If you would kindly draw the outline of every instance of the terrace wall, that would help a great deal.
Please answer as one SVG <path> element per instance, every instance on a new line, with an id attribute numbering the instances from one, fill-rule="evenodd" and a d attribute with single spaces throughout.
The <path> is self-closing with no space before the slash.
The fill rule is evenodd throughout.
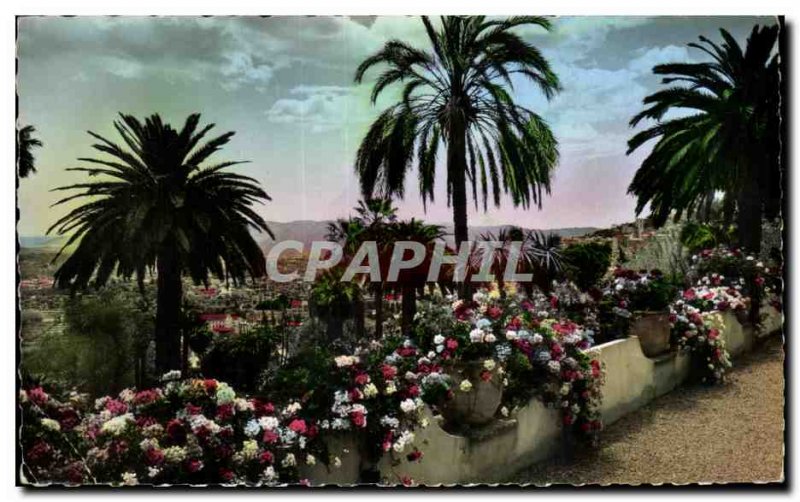
<path id="1" fill-rule="evenodd" d="M 379 465 L 382 477 L 397 483 L 404 476 L 410 476 L 417 484 L 442 485 L 500 482 L 506 479 L 515 472 L 534 463 L 561 454 L 563 442 L 558 410 L 546 407 L 535 397 L 511 418 L 499 420 L 487 427 L 468 435 L 450 434 L 440 426 L 439 419 L 425 409 L 431 424 L 426 428 L 416 431 L 416 444 L 425 453 L 422 462 L 409 463 L 403 455 L 385 455 Z M 598 357 L 605 365 L 606 376 L 602 412 L 604 423 L 609 425 L 625 415 L 642 407 L 656 398 L 671 391 L 687 378 L 689 370 L 689 355 L 673 353 L 651 359 L 643 355 L 637 337 L 629 337 L 597 346 Z M 769 305 L 761 311 L 767 313 L 760 332 L 739 323 L 733 314 L 725 312 L 723 338 L 732 357 L 750 350 L 757 339 L 781 330 L 783 323 L 782 314 Z M 323 466 L 310 475 L 313 484 L 353 484 L 357 482 L 358 469 L 327 470 Z M 347 448 L 350 463 L 357 448 L 354 442 L 338 438 L 333 449 Z"/>

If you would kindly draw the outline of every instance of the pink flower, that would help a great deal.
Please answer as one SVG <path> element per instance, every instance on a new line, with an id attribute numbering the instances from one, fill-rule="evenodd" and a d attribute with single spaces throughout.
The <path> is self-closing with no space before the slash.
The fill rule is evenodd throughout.
<path id="1" fill-rule="evenodd" d="M 382 364 L 381 369 L 382 375 L 385 380 L 390 380 L 394 378 L 397 374 L 397 368 L 391 365 L 386 364 Z"/>
<path id="2" fill-rule="evenodd" d="M 40 387 L 35 388 L 31 389 L 27 392 L 28 396 L 33 403 L 39 406 L 42 406 L 47 403 L 49 399 L 49 395 Z"/>
<path id="3" fill-rule="evenodd" d="M 305 421 L 301 419 L 296 419 L 289 423 L 289 429 L 293 431 L 298 434 L 306 434 L 307 428 Z"/>
<path id="4" fill-rule="evenodd" d="M 488 308 L 486 312 L 487 316 L 495 320 L 501 317 L 503 313 L 502 309 L 496 306 L 491 306 L 493 307 Z"/>
<path id="5" fill-rule="evenodd" d="M 197 472 L 202 469 L 203 465 L 201 461 L 197 459 L 191 459 L 186 462 L 186 463 L 185 467 L 188 473 L 193 473 Z"/>
<path id="6" fill-rule="evenodd" d="M 357 410 L 350 412 L 350 418 L 353 425 L 359 428 L 362 428 L 366 426 L 366 416 L 362 411 Z"/>
<path id="7" fill-rule="evenodd" d="M 115 399 L 110 399 L 106 402 L 105 407 L 113 416 L 121 415 L 127 412 L 128 406 L 124 403 Z"/>
<path id="8" fill-rule="evenodd" d="M 452 338 L 448 338 L 445 343 L 446 348 L 449 350 L 455 350 L 458 346 L 458 341 Z"/>

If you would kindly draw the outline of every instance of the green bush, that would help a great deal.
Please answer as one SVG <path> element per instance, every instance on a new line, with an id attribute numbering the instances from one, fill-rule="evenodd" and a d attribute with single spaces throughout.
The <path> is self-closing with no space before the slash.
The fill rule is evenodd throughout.
<path id="1" fill-rule="evenodd" d="M 153 314 L 136 307 L 136 298 L 129 293 L 108 289 L 99 294 L 71 299 L 66 305 L 63 326 L 54 325 L 23 344 L 22 369 L 28 378 L 53 382 L 69 388 L 76 388 L 95 396 L 119 392 L 123 388 L 136 385 L 136 362 L 142 362 L 153 333 Z"/>
<path id="2" fill-rule="evenodd" d="M 214 334 L 212 345 L 203 358 L 201 365 L 203 375 L 227 382 L 236 388 L 248 391 L 254 390 L 257 385 L 259 376 L 268 368 L 275 350 L 280 341 L 280 334 L 274 327 L 267 325 L 260 326 L 237 333 Z"/>
<path id="3" fill-rule="evenodd" d="M 610 265 L 612 249 L 610 242 L 586 242 L 569 245 L 563 250 L 562 255 L 568 266 L 567 271 L 567 276 L 583 290 L 587 290 L 597 285 L 608 269 Z"/>

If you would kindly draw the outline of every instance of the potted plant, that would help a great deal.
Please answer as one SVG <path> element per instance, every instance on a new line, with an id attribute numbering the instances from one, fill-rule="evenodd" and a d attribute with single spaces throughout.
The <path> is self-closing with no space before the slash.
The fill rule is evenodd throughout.
<path id="1" fill-rule="evenodd" d="M 444 360 L 442 371 L 449 379 L 452 386 L 446 400 L 438 406 L 446 422 L 452 426 L 466 425 L 471 426 L 485 425 L 493 420 L 502 402 L 504 385 L 502 371 L 496 360 L 496 350 L 498 342 L 504 339 L 505 300 L 500 298 L 499 294 L 481 291 L 475 294 L 472 300 L 457 300 L 449 306 L 423 305 L 415 328 L 418 337 L 424 346 L 428 346 Z"/>
<path id="2" fill-rule="evenodd" d="M 629 334 L 638 338 L 644 355 L 648 357 L 655 357 L 670 351 L 670 331 L 668 306 L 676 294 L 677 288 L 667 280 L 660 271 L 656 270 L 639 272 L 622 268 L 617 268 L 614 273 L 613 293 L 617 296 L 621 308 L 625 309 L 631 313 L 630 329 Z"/>

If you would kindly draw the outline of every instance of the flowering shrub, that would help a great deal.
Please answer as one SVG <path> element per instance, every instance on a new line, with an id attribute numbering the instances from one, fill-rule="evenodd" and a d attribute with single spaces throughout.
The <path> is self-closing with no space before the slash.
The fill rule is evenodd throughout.
<path id="1" fill-rule="evenodd" d="M 23 439 L 31 445 L 23 445 L 26 469 L 37 482 L 51 482 L 131 484 L 220 483 L 272 484 L 298 481 L 298 464 L 314 464 L 322 452 L 316 439 L 319 429 L 317 425 L 298 417 L 301 405 L 295 401 L 280 410 L 270 403 L 239 397 L 227 384 L 211 379 L 190 379 L 168 382 L 162 387 L 137 391 L 125 389 L 116 397 L 106 396 L 95 401 L 93 408 L 79 408 L 55 402 L 39 388 L 24 391 L 21 400 L 25 417 Z M 43 431 L 59 432 L 58 439 Z M 68 418 L 56 421 L 53 415 Z"/>
<path id="2" fill-rule="evenodd" d="M 722 323 L 714 320 L 715 313 L 711 312 L 704 313 L 700 308 L 682 300 L 678 300 L 672 305 L 670 315 L 670 324 L 672 332 L 672 343 L 682 351 L 692 353 L 695 377 L 705 383 L 717 383 L 724 380 L 725 373 L 732 365 L 721 335 L 721 329 Z"/>
<path id="3" fill-rule="evenodd" d="M 489 380 L 497 370 L 504 375 L 504 404 L 500 413 L 507 414 L 509 409 L 526 403 L 534 396 L 540 396 L 546 404 L 558 407 L 561 411 L 563 424 L 590 438 L 601 428 L 598 411 L 600 402 L 603 371 L 599 361 L 591 357 L 589 350 L 593 343 L 593 332 L 567 319 L 553 319 L 547 310 L 537 310 L 537 307 L 557 311 L 559 297 L 553 296 L 544 305 L 540 299 L 532 300 L 522 296 L 503 297 L 496 291 L 481 290 L 474 295 L 471 301 L 429 300 L 423 303 L 417 314 L 417 335 L 419 339 L 430 344 L 429 356 L 433 361 L 482 360 L 484 367 L 480 377 Z M 471 392 L 474 382 L 464 380 L 460 382 L 452 382 L 450 391 Z"/>
<path id="4" fill-rule="evenodd" d="M 721 246 L 700 251 L 693 256 L 690 274 L 693 280 L 699 283 L 715 286 L 726 286 L 736 288 L 745 296 L 762 298 L 768 293 L 780 295 L 781 289 L 781 271 L 779 266 L 766 266 L 763 262 L 739 249 Z"/>

